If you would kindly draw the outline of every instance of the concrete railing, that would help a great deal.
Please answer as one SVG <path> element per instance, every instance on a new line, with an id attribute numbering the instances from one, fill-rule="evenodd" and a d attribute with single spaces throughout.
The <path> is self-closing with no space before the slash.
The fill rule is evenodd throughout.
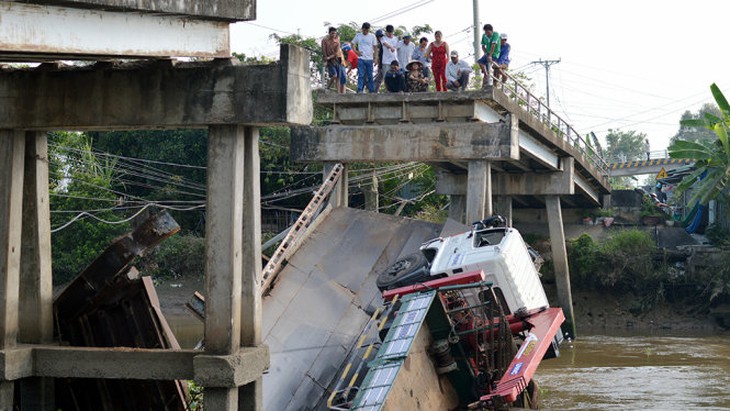
<path id="1" fill-rule="evenodd" d="M 601 155 L 570 125 L 532 93 L 515 78 L 506 73 L 508 80 L 500 83 L 494 87 L 501 90 L 523 108 L 532 116 L 548 126 L 564 140 L 578 149 L 599 172 L 608 177 L 609 172 L 609 165 Z"/>

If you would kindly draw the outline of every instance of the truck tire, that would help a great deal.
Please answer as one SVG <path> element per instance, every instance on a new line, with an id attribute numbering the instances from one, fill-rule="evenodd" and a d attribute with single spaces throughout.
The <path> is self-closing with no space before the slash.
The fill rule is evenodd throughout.
<path id="1" fill-rule="evenodd" d="M 429 272 L 428 261 L 421 252 L 408 255 L 398 260 L 385 270 L 380 273 L 376 281 L 377 286 L 381 291 L 413 284 L 429 280 Z"/>

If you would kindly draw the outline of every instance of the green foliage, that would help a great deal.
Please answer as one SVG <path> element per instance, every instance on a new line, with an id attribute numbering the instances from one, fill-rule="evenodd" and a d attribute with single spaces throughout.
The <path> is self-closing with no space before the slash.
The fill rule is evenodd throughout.
<path id="1" fill-rule="evenodd" d="M 425 25 L 419 25 L 413 26 L 411 30 L 411 34 L 413 37 L 414 41 L 416 41 L 425 34 L 429 34 L 434 32 L 433 28 L 428 24 L 423 24 Z"/>
<path id="2" fill-rule="evenodd" d="M 325 22 L 323 26 L 328 27 L 333 26 L 337 28 L 338 34 L 342 43 L 347 42 L 351 42 L 354 38 L 357 33 L 361 31 L 360 24 L 355 22 L 343 23 L 336 25 L 331 24 L 333 23 Z M 323 36 L 327 33 L 325 32 Z"/>
<path id="3" fill-rule="evenodd" d="M 642 199 L 642 204 L 640 208 L 640 217 L 653 216 L 666 217 L 666 213 L 663 212 L 656 204 L 653 199 L 646 195 L 644 195 Z"/>
<path id="4" fill-rule="evenodd" d="M 266 56 L 247 56 L 243 53 L 232 52 L 232 56 L 237 59 L 243 63 L 247 65 L 252 65 L 271 64 L 276 62 L 275 60 L 270 58 Z"/>
<path id="5" fill-rule="evenodd" d="M 575 284 L 590 284 L 594 281 L 595 275 L 600 266 L 600 257 L 598 245 L 595 243 L 590 235 L 584 233 L 576 239 L 568 243 L 570 270 Z"/>
<path id="6" fill-rule="evenodd" d="M 147 255 L 136 264 L 140 271 L 155 278 L 173 279 L 182 277 L 189 278 L 202 278 L 204 274 L 205 264 L 205 238 L 192 235 L 177 235 L 168 239 L 155 248 L 154 251 Z"/>
<path id="7" fill-rule="evenodd" d="M 680 140 L 695 142 L 711 142 L 716 139 L 716 135 L 702 125 L 697 126 L 691 125 L 690 120 L 702 120 L 708 113 L 715 117 L 719 117 L 722 115 L 719 108 L 715 105 L 711 104 L 704 104 L 698 111 L 694 113 L 686 110 L 681 117 L 679 131 L 670 139 L 670 145 Z"/>
<path id="8" fill-rule="evenodd" d="M 644 152 L 643 145 L 647 135 L 633 130 L 629 131 L 623 131 L 610 129 L 606 136 L 607 146 L 605 152 L 606 159 L 611 162 L 624 161 L 629 161 L 643 158 Z"/>
<path id="9" fill-rule="evenodd" d="M 269 38 L 275 39 L 279 44 L 289 44 L 298 46 L 308 50 L 310 53 L 310 68 L 312 81 L 316 84 L 322 84 L 324 67 L 324 58 L 319 40 L 313 37 L 303 37 L 297 34 L 293 34 L 286 36 L 281 36 L 276 33 L 272 33 Z"/>
<path id="10" fill-rule="evenodd" d="M 427 203 L 423 205 L 421 210 L 416 213 L 415 217 L 420 220 L 435 223 L 444 224 L 448 216 L 448 210 L 445 208 L 441 208 L 436 204 L 431 203 Z"/>
<path id="11" fill-rule="evenodd" d="M 60 229 L 51 235 L 52 244 L 53 274 L 54 283 L 61 284 L 70 280 L 76 275 L 110 244 L 115 237 L 129 230 L 129 224 L 109 225 L 84 215 L 68 226 L 61 228 L 85 210 L 95 210 L 94 215 L 98 218 L 110 221 L 120 221 L 119 215 L 113 211 L 117 200 L 116 196 L 108 190 L 112 185 L 114 178 L 114 160 L 100 161 L 91 151 L 91 141 L 88 136 L 78 133 L 57 132 L 49 135 L 49 163 L 51 223 L 52 229 Z"/>
<path id="12" fill-rule="evenodd" d="M 188 406 L 190 411 L 203 411 L 204 387 L 197 385 L 193 380 L 187 381 L 188 385 Z"/>
<path id="13" fill-rule="evenodd" d="M 696 141 L 677 140 L 669 147 L 669 153 L 672 158 L 676 158 L 695 161 L 695 171 L 683 178 L 682 182 L 676 187 L 678 193 L 693 189 L 693 194 L 689 202 L 691 204 L 698 202 L 705 204 L 714 199 L 727 203 L 730 192 L 730 133 L 730 105 L 717 85 L 712 83 L 711 90 L 720 110 L 721 116 L 705 111 L 703 119 L 690 119 L 682 121 L 682 125 L 688 127 L 702 127 L 713 132 L 717 138 L 713 141 L 700 140 Z"/>
<path id="14" fill-rule="evenodd" d="M 589 235 L 583 234 L 575 240 L 569 243 L 569 259 L 571 266 L 571 272 L 574 276 L 576 285 L 580 287 L 601 289 L 606 288 L 611 288 L 642 293 L 647 289 L 655 287 L 653 283 L 657 275 L 652 263 L 655 246 L 653 240 L 646 232 L 638 230 L 622 230 L 616 232 L 601 243 L 595 243 Z"/>
<path id="15" fill-rule="evenodd" d="M 711 224 L 705 231 L 705 235 L 712 244 L 718 246 L 730 246 L 730 231 L 722 226 L 715 224 Z"/>
<path id="16" fill-rule="evenodd" d="M 125 167 L 116 169 L 117 177 L 110 187 L 117 191 L 126 193 L 128 198 L 176 204 L 181 204 L 183 209 L 189 208 L 185 204 L 201 204 L 205 199 L 207 155 L 207 131 L 202 129 L 179 129 L 175 130 L 148 130 L 101 132 L 88 133 L 96 150 L 122 157 L 145 160 L 132 160 L 124 161 Z M 204 228 L 204 209 L 182 211 L 170 210 L 170 214 L 178 223 L 184 232 L 194 232 L 202 236 Z M 160 163 L 177 164 L 166 165 Z"/>

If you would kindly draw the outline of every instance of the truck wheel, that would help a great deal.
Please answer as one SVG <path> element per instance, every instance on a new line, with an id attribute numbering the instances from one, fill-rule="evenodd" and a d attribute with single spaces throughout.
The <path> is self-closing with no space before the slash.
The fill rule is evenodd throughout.
<path id="1" fill-rule="evenodd" d="M 428 262 L 423 254 L 419 252 L 408 255 L 398 260 L 385 270 L 380 273 L 376 281 L 377 286 L 381 291 L 398 287 L 409 285 L 428 280 L 429 275 Z"/>

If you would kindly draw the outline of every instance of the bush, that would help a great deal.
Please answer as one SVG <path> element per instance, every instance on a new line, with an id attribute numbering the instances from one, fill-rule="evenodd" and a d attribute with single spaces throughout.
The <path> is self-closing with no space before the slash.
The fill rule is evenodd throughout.
<path id="1" fill-rule="evenodd" d="M 730 231 L 729 231 L 721 226 L 714 224 L 706 228 L 705 234 L 708 239 L 713 245 L 720 246 L 726 246 L 730 245 Z"/>
<path id="2" fill-rule="evenodd" d="M 570 270 L 575 284 L 588 288 L 593 285 L 595 281 L 598 277 L 598 273 L 601 267 L 601 260 L 598 246 L 589 235 L 584 233 L 576 239 L 568 243 L 568 250 Z"/>
<path id="3" fill-rule="evenodd" d="M 640 230 L 632 229 L 619 231 L 601 244 L 599 251 L 605 262 L 603 267 L 605 271 L 600 280 L 603 286 L 619 286 L 630 290 L 641 291 L 651 284 L 657 277 L 653 264 L 653 255 L 656 247 L 653 240 L 648 233 Z"/>
<path id="4" fill-rule="evenodd" d="M 193 235 L 177 235 L 168 239 L 154 249 L 155 250 L 139 261 L 137 265 L 141 274 L 166 279 L 184 277 L 203 277 L 205 265 L 205 238 Z"/>
<path id="5" fill-rule="evenodd" d="M 642 292 L 649 288 L 656 287 L 657 274 L 653 264 L 654 242 L 647 232 L 632 229 L 618 231 L 613 235 L 600 243 L 595 243 L 589 235 L 584 234 L 568 244 L 569 261 L 575 284 L 579 287 L 600 289 L 607 288 L 616 288 L 620 290 Z"/>

